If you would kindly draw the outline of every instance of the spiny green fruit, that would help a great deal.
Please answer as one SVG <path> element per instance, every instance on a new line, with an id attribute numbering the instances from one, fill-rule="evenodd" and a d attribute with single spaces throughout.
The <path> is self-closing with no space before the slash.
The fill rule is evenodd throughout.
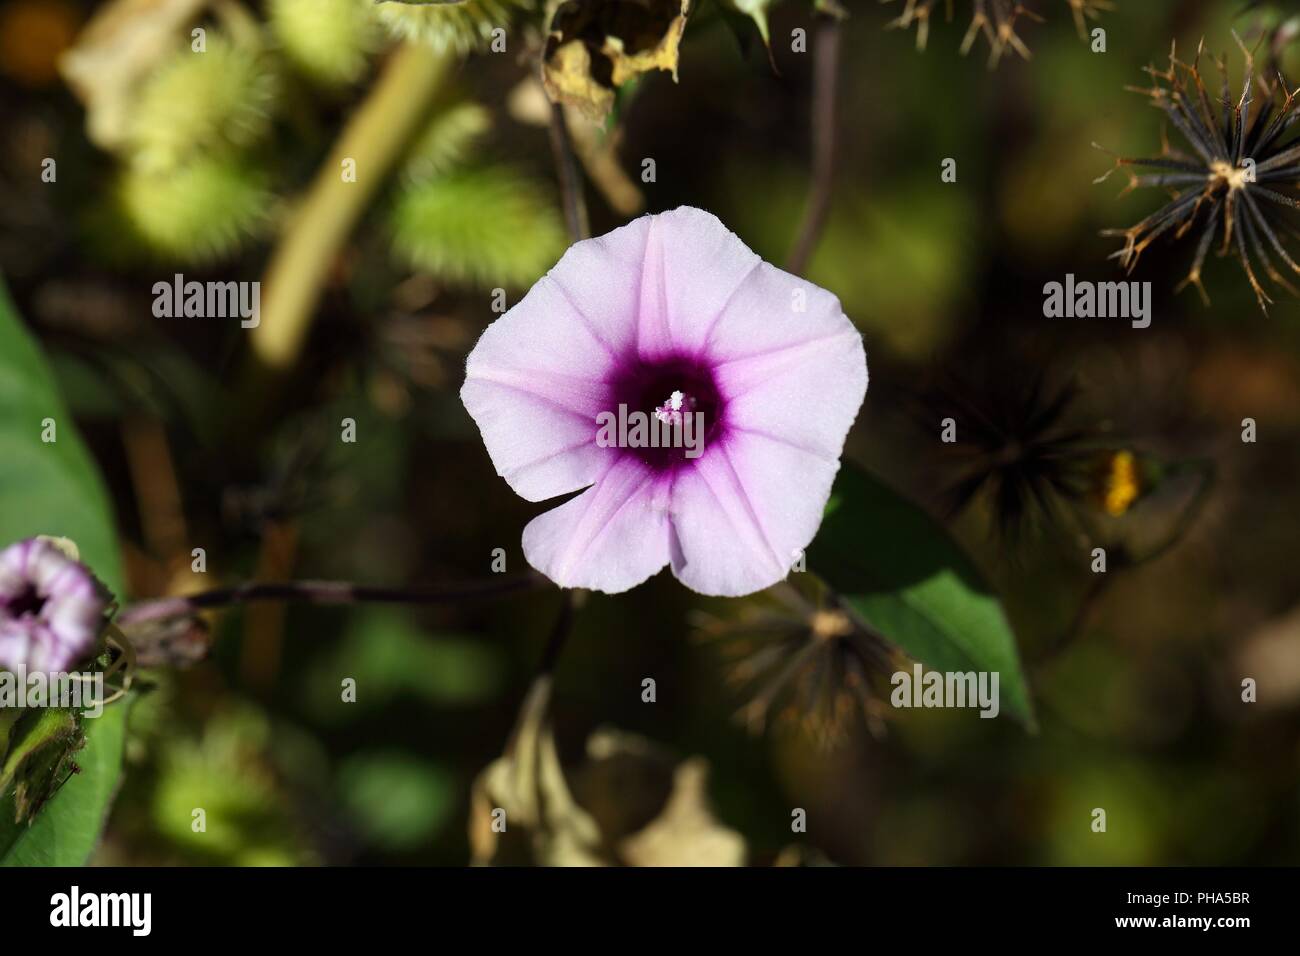
<path id="1" fill-rule="evenodd" d="M 199 153 L 207 154 L 251 144 L 267 130 L 278 87 L 277 80 L 260 48 L 236 44 L 219 35 L 208 37 L 203 53 L 186 46 L 161 65 L 145 82 L 137 102 L 129 138 L 133 162 L 142 168 L 155 171 L 172 169 Z"/>
<path id="2" fill-rule="evenodd" d="M 369 55 L 380 45 L 380 29 L 371 3 L 359 3 L 355 0 L 270 0 L 268 12 L 271 29 L 286 59 L 303 74 L 315 82 L 328 86 L 340 86 L 357 81 L 366 70 Z"/>
<path id="3" fill-rule="evenodd" d="M 462 101 L 436 114 L 416 139 L 409 151 L 402 173 L 411 182 L 421 182 L 439 174 L 447 173 L 468 158 L 475 144 L 491 126 L 491 118 L 488 110 L 476 103 Z"/>
<path id="4" fill-rule="evenodd" d="M 204 262 L 230 255 L 265 225 L 271 196 L 267 190 L 263 174 L 231 157 L 203 157 L 163 175 L 134 168 L 124 169 L 112 191 L 112 211 L 116 220 L 127 227 L 126 238 L 135 249 L 161 259 L 182 262 Z"/>
<path id="5" fill-rule="evenodd" d="M 272 730 L 266 716 L 246 705 L 238 704 L 211 717 L 199 739 L 172 737 L 162 748 L 150 807 L 152 822 L 170 845 L 191 860 L 228 865 L 294 865 L 310 861 L 286 811 L 285 797 L 271 772 L 267 755 Z"/>
<path id="6" fill-rule="evenodd" d="M 466 53 L 486 45 L 491 40 L 493 29 L 508 27 L 511 17 L 517 12 L 533 8 L 533 0 L 462 0 L 450 2 L 401 2 L 397 0 L 382 0 L 373 9 L 380 22 L 396 37 L 428 43 L 441 52 Z M 371 0 L 356 0 L 371 6 Z"/>
<path id="7" fill-rule="evenodd" d="M 520 288 L 529 285 L 556 262 L 568 242 L 559 214 L 541 187 L 508 168 L 490 167 L 452 173 L 410 186 L 399 194 L 391 216 L 395 252 L 413 266 L 451 284 Z"/>

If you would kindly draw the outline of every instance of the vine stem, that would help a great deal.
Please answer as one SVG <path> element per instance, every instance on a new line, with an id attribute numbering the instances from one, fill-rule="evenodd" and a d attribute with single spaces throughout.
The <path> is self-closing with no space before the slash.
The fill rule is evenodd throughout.
<path id="1" fill-rule="evenodd" d="M 563 107 L 560 103 L 552 103 L 549 135 L 560 184 L 566 223 L 571 242 L 576 242 L 590 237 L 590 228 L 582 181 L 575 158 L 572 140 Z"/>
<path id="2" fill-rule="evenodd" d="M 338 252 L 400 155 L 425 113 L 453 59 L 420 43 L 406 42 L 391 54 L 378 81 L 348 122 L 317 175 L 300 207 L 295 211 L 272 256 L 263 281 L 264 291 L 259 324 L 253 330 L 251 346 L 258 361 L 272 371 L 282 371 L 292 366 L 302 348 L 324 284 Z M 345 160 L 355 162 L 355 182 L 343 176 Z"/>
<path id="3" fill-rule="evenodd" d="M 589 238 L 591 234 L 582 178 L 575 157 L 572 139 L 562 104 L 552 102 L 549 137 L 559 180 L 566 225 L 572 243 Z M 533 686 L 524 704 L 524 712 L 528 712 L 534 693 L 545 695 L 544 700 L 549 702 L 550 680 L 571 632 L 581 598 L 573 590 L 563 589 L 562 603 L 542 654 Z M 513 750 L 514 743 L 513 736 L 506 749 Z"/>
<path id="4" fill-rule="evenodd" d="M 550 676 L 554 671 L 572 629 L 580 599 L 573 590 L 565 589 L 562 593 L 562 603 L 539 663 L 537 677 Z"/>
<path id="5" fill-rule="evenodd" d="M 1134 567 L 1153 562 L 1178 545 L 1203 511 L 1217 482 L 1217 469 L 1214 462 L 1208 459 L 1198 459 L 1179 463 L 1168 469 L 1167 476 L 1186 474 L 1195 475 L 1199 481 L 1197 488 L 1170 534 L 1135 560 L 1129 565 Z"/>
<path id="6" fill-rule="evenodd" d="M 1132 556 L 1106 574 L 1097 575 L 1085 591 L 1074 614 L 1061 634 L 1054 640 L 1044 656 L 1035 665 L 1039 670 L 1050 664 L 1081 635 L 1095 607 L 1119 576 L 1156 561 L 1177 546 L 1196 522 L 1210 497 L 1216 482 L 1217 470 L 1213 461 L 1206 459 L 1197 459 L 1177 463 L 1168 469 L 1166 477 L 1187 474 L 1196 475 L 1198 484 L 1191 498 L 1179 515 L 1170 532 L 1157 544 L 1142 554 Z"/>
<path id="7" fill-rule="evenodd" d="M 795 244 L 787 260 L 786 270 L 796 275 L 803 275 L 824 229 L 829 212 L 832 195 L 837 126 L 837 99 L 841 38 L 840 17 L 834 10 L 818 14 L 814 43 L 814 66 L 812 108 L 812 179 L 806 207 Z"/>
<path id="8" fill-rule="evenodd" d="M 117 615 L 116 622 L 122 628 L 189 615 L 201 610 L 264 601 L 290 601 L 326 605 L 370 603 L 424 605 L 451 604 L 500 596 L 535 589 L 549 583 L 539 573 L 526 574 L 476 581 L 430 589 L 414 589 L 365 585 L 336 581 L 252 582 L 188 595 L 145 600 L 128 606 Z"/>

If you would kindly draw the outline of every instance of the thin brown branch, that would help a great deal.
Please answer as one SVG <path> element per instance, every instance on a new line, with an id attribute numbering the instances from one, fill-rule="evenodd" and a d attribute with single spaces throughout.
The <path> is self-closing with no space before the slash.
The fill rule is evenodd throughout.
<path id="1" fill-rule="evenodd" d="M 1177 474 L 1195 474 L 1198 479 L 1198 485 L 1191 499 L 1176 520 L 1171 531 L 1156 545 L 1141 555 L 1130 555 L 1107 573 L 1095 575 L 1067 626 L 1053 642 L 1036 666 L 1042 669 L 1057 659 L 1082 633 L 1094 609 L 1111 585 L 1121 575 L 1159 559 L 1179 544 L 1198 519 L 1211 495 L 1216 479 L 1216 469 L 1213 462 L 1208 460 L 1195 460 L 1177 464 L 1169 469 L 1167 477 Z"/>
<path id="2" fill-rule="evenodd" d="M 551 105 L 551 120 L 549 128 L 550 140 L 559 178 L 566 224 L 572 243 L 590 237 L 590 227 L 582 181 L 575 158 L 572 140 L 562 105 L 555 103 Z"/>
<path id="3" fill-rule="evenodd" d="M 823 232 L 829 213 L 833 190 L 834 158 L 836 142 L 838 81 L 841 41 L 840 17 L 833 12 L 818 15 L 814 39 L 814 67 L 812 105 L 812 154 L 811 183 L 803 220 L 796 241 L 786 263 L 787 270 L 797 275 L 803 274 Z"/>
<path id="4" fill-rule="evenodd" d="M 366 603 L 426 605 L 449 604 L 494 597 L 537 588 L 547 583 L 545 578 L 534 572 L 526 574 L 488 579 L 436 588 L 420 589 L 359 585 L 348 582 L 327 581 L 275 582 L 251 582 L 190 595 L 146 600 L 127 607 L 117 617 L 117 624 L 125 627 L 192 614 L 200 610 L 264 601 L 291 601 L 332 605 Z"/>
<path id="5" fill-rule="evenodd" d="M 562 603 L 550 633 L 540 661 L 537 674 L 539 678 L 548 676 L 553 673 L 571 632 L 580 600 L 578 592 L 565 588 L 562 592 Z"/>

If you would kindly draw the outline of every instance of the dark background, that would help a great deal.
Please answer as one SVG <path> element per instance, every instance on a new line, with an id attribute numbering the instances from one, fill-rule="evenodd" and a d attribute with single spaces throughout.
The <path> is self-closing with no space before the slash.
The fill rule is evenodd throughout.
<path id="1" fill-rule="evenodd" d="M 734 603 L 699 598 L 663 574 L 627 595 L 587 599 L 558 667 L 554 713 L 562 754 L 576 762 L 592 729 L 609 724 L 709 762 L 712 806 L 762 863 L 797 843 L 813 858 L 849 864 L 1278 864 L 1300 859 L 1300 568 L 1295 560 L 1300 468 L 1300 309 L 1286 294 L 1263 316 L 1236 263 L 1211 257 L 1205 280 L 1213 305 L 1174 290 L 1192 259 L 1191 240 L 1150 248 L 1132 278 L 1153 283 L 1154 323 L 1042 317 L 1044 282 L 1121 277 L 1100 229 L 1133 224 L 1159 203 L 1153 194 L 1116 197 L 1124 180 L 1093 184 L 1112 162 L 1089 144 L 1146 155 L 1159 149 L 1161 115 L 1124 86 L 1149 86 L 1142 65 L 1163 65 L 1171 39 L 1239 56 L 1230 35 L 1277 22 L 1271 6 L 1244 14 L 1239 3 L 1122 1 L 1101 19 L 1109 50 L 1096 55 L 1077 37 L 1065 0 L 1034 0 L 1045 21 L 1020 26 L 1035 56 L 987 69 L 984 44 L 959 56 L 970 4 L 958 0 L 954 23 L 936 22 L 922 54 L 910 32 L 884 29 L 901 4 L 852 3 L 843 31 L 837 168 L 831 216 L 807 276 L 837 294 L 866 339 L 872 383 L 846 452 L 940 515 L 951 475 L 926 412 L 937 382 L 956 376 L 982 396 L 1039 372 L 1078 389 L 1071 418 L 1115 444 L 1166 460 L 1213 460 L 1218 479 L 1176 546 L 1156 561 L 1115 576 L 1064 649 L 1056 646 L 1092 583 L 1084 547 L 1069 533 L 1009 541 L 977 505 L 950 525 L 1003 595 L 1033 688 L 1039 731 L 961 711 L 890 713 L 880 739 L 856 721 L 828 748 L 781 719 L 754 735 L 731 719 L 746 697 L 725 682 L 725 653 L 699 637 L 695 611 L 732 615 Z M 285 201 L 303 192 L 375 73 L 328 93 L 291 84 L 262 144 L 247 148 L 246 168 L 267 180 L 269 222 L 220 258 L 199 265 L 126 249 L 130 225 L 101 210 L 123 162 L 86 140 L 83 107 L 48 65 L 96 5 L 65 0 L 3 0 L 0 16 L 0 272 L 48 354 L 113 493 L 134 598 L 253 578 L 327 578 L 422 585 L 487 577 L 493 548 L 505 548 L 510 572 L 524 571 L 519 532 L 538 511 L 498 480 L 457 394 L 463 357 L 488 321 L 491 281 L 443 282 L 391 254 L 381 194 L 333 264 L 311 335 L 288 381 L 265 391 L 246 377 L 247 335 L 234 322 L 152 318 L 152 283 L 172 276 L 253 280 L 263 275 Z M 212 658 L 188 670 L 162 673 L 133 713 L 126 779 L 96 861 L 107 863 L 464 863 L 470 789 L 476 774 L 502 751 L 560 601 L 554 589 L 470 607 L 420 611 L 265 606 L 216 618 Z M 653 156 L 658 180 L 642 187 L 649 212 L 687 203 L 713 211 L 766 259 L 781 263 L 793 242 L 809 185 L 810 57 L 789 52 L 790 30 L 813 25 L 806 5 L 789 0 L 772 12 L 776 74 L 758 47 L 744 50 L 710 8 L 691 18 L 677 82 L 650 75 L 621 106 L 621 164 L 632 175 Z M 545 129 L 516 121 L 504 104 L 528 69 L 517 57 L 478 55 L 453 72 L 446 98 L 481 103 L 493 125 L 466 166 L 508 161 L 558 217 L 559 195 Z M 1097 516 L 1107 536 L 1182 522 L 1185 495 L 1173 488 L 1143 500 L 1123 520 Z M 594 232 L 623 221 L 589 186 Z M 338 674 L 354 674 L 364 690 L 355 706 L 338 704 Z M 59 156 L 59 190 L 46 189 L 34 172 L 45 155 Z M 207 580 L 188 580 L 191 547 L 208 550 Z M 337 443 L 340 417 L 356 418 L 364 445 Z M 209 833 L 191 833 L 189 808 L 208 807 Z M 1259 703 L 1240 703 L 1241 678 L 1259 680 Z M 793 807 L 808 809 L 808 834 L 789 832 Z M 1089 812 L 1107 807 L 1108 834 L 1091 833 Z M 958 159 L 958 183 L 939 182 L 943 158 Z M 1242 418 L 1258 421 L 1258 443 L 1240 442 Z M 658 702 L 641 703 L 642 678 L 657 679 Z M 421 330 L 418 351 L 400 333 Z"/>

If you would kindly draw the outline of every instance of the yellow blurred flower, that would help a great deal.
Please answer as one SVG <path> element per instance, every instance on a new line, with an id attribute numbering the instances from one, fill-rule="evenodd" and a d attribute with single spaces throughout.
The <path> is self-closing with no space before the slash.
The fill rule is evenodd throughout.
<path id="1" fill-rule="evenodd" d="M 1104 511 L 1114 517 L 1123 516 L 1145 491 L 1141 467 L 1135 455 L 1126 449 L 1107 453 L 1102 462 L 1098 477 L 1097 496 Z"/>

